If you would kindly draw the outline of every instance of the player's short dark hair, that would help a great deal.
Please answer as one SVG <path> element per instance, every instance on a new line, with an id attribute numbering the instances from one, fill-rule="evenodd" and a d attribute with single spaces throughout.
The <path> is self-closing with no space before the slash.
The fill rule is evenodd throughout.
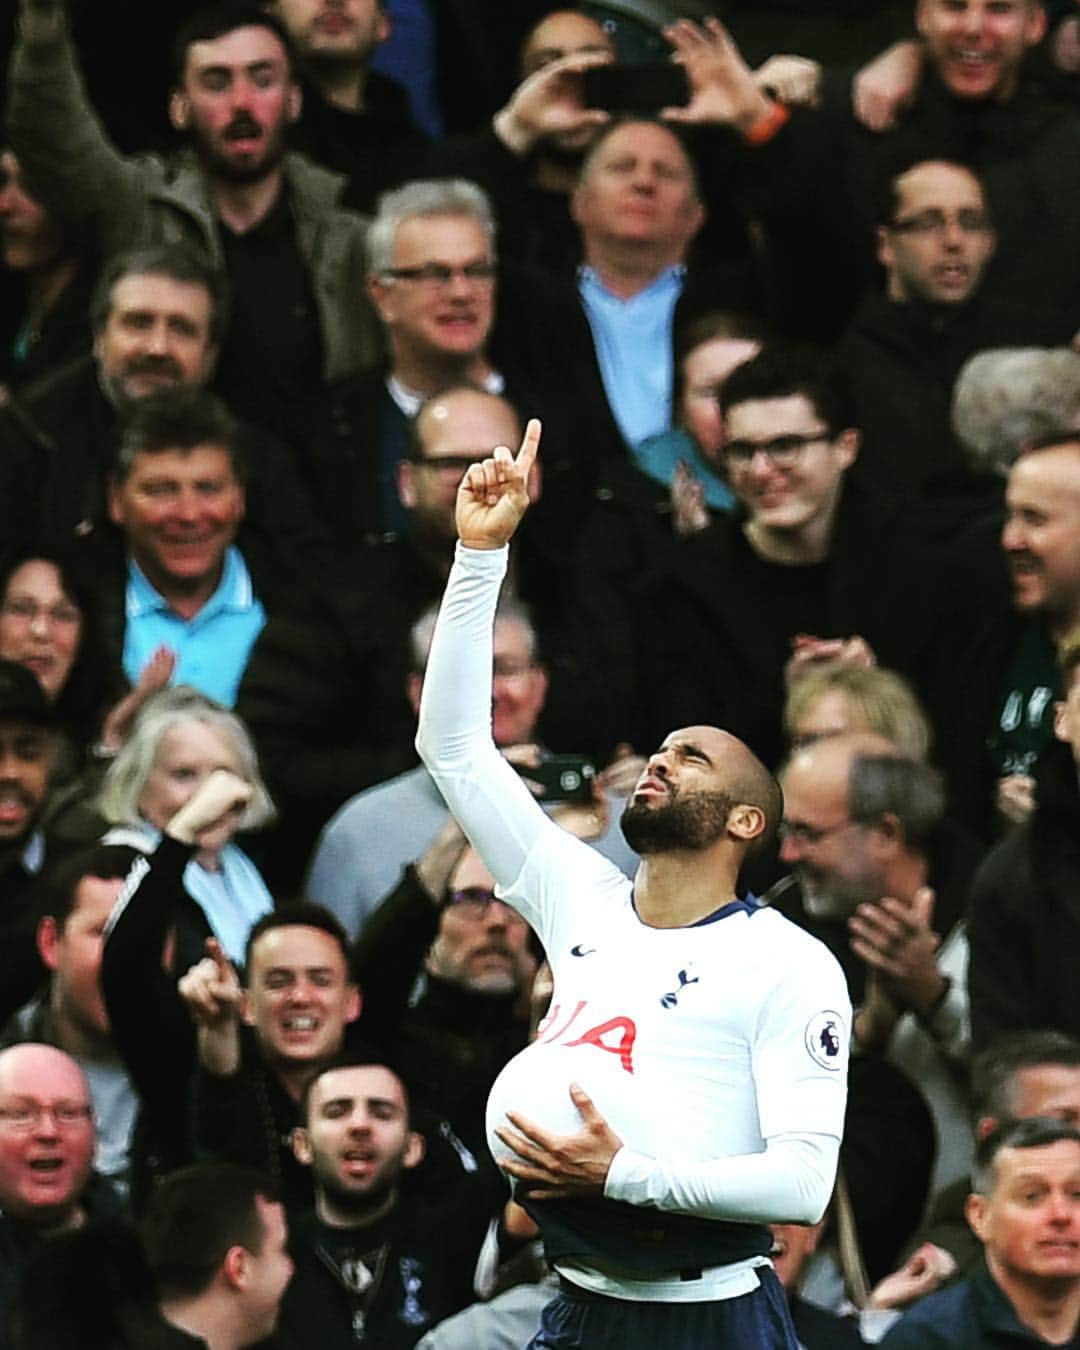
<path id="1" fill-rule="evenodd" d="M 87 878 L 110 880 L 127 878 L 135 858 L 143 856 L 140 851 L 128 845 L 105 844 L 99 843 L 64 859 L 46 872 L 42 879 L 43 898 L 40 911 L 43 916 L 52 917 L 58 931 L 62 932 L 76 907 L 76 896 L 80 883 Z"/>
<path id="2" fill-rule="evenodd" d="M 160 1298 L 194 1297 L 209 1287 L 230 1249 L 239 1245 L 258 1256 L 266 1236 L 256 1199 L 280 1204 L 280 1194 L 276 1183 L 261 1172 L 227 1163 L 216 1162 L 196 1165 L 169 1174 L 153 1189 L 141 1227 L 144 1249 Z"/>
<path id="3" fill-rule="evenodd" d="M 835 357 L 823 349 L 806 344 L 773 343 L 767 345 L 755 356 L 732 371 L 721 388 L 720 397 L 725 416 L 736 406 L 744 402 L 780 399 L 800 395 L 808 400 L 832 437 L 856 425 L 850 387 L 844 371 Z"/>
<path id="4" fill-rule="evenodd" d="M 244 965 L 246 970 L 250 972 L 252 955 L 255 945 L 265 933 L 281 928 L 300 926 L 314 928 L 326 933 L 340 949 L 347 968 L 350 959 L 349 941 L 343 927 L 335 915 L 323 906 L 304 900 L 294 900 L 280 905 L 260 918 L 251 928 L 245 948 Z"/>
<path id="5" fill-rule="evenodd" d="M 113 291 L 119 281 L 130 276 L 163 276 L 181 284 L 202 286 L 210 296 L 208 334 L 211 344 L 217 348 L 221 345 L 227 324 L 228 310 L 228 284 L 224 273 L 187 246 L 173 243 L 160 243 L 124 250 L 112 255 L 103 268 L 95 284 L 90 304 L 90 316 L 93 333 L 98 334 L 104 330 L 113 309 Z"/>
<path id="6" fill-rule="evenodd" d="M 182 85 L 190 46 L 197 42 L 213 41 L 240 28 L 259 27 L 267 29 L 277 37 L 284 49 L 290 78 L 296 68 L 296 56 L 291 36 L 283 22 L 272 11 L 253 0 L 216 0 L 201 6 L 184 18 L 177 27 L 170 50 L 170 70 L 174 88 Z"/>
<path id="7" fill-rule="evenodd" d="M 1016 1076 L 1021 1070 L 1048 1067 L 1080 1068 L 1080 1039 L 1050 1028 L 1012 1032 L 997 1039 L 974 1058 L 971 1066 L 970 1089 L 973 1115 L 976 1121 L 988 1117 L 999 1120 L 1015 1116 L 1016 1105 Z"/>
<path id="8" fill-rule="evenodd" d="M 996 1160 L 1003 1148 L 1028 1149 L 1048 1146 L 1066 1139 L 1080 1144 L 1080 1129 L 1057 1118 L 1033 1117 L 1020 1120 L 1005 1120 L 977 1144 L 972 1173 L 972 1188 L 975 1193 L 986 1196 L 992 1192 L 996 1179 Z"/>
<path id="9" fill-rule="evenodd" d="M 764 830 L 750 844 L 745 855 L 749 859 L 768 850 L 775 840 L 783 815 L 783 794 L 781 786 L 774 774 L 748 749 L 745 762 L 734 779 L 729 790 L 733 804 L 744 804 L 758 807 L 763 813 L 765 820 Z"/>
<path id="10" fill-rule="evenodd" d="M 122 485 L 130 474 L 138 456 L 175 451 L 186 454 L 202 446 L 211 446 L 227 453 L 236 480 L 243 485 L 247 479 L 247 459 L 242 428 L 220 399 L 208 392 L 183 390 L 173 394 L 141 400 L 136 404 L 123 425 L 113 467 L 113 480 Z"/>

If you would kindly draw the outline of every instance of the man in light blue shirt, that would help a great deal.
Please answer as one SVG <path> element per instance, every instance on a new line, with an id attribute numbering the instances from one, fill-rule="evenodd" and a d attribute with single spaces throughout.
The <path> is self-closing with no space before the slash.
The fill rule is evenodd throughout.
<path id="1" fill-rule="evenodd" d="M 589 323 L 607 399 L 624 439 L 630 447 L 670 426 L 673 370 L 672 333 L 676 304 L 683 290 L 686 252 L 705 220 L 694 167 L 678 136 L 656 121 L 619 122 L 597 140 L 585 161 L 571 210 L 582 234 L 585 262 L 579 272 L 578 291 Z"/>
<path id="2" fill-rule="evenodd" d="M 109 489 L 109 515 L 123 533 L 127 558 L 124 603 L 123 667 L 133 684 L 155 651 L 164 645 L 177 656 L 173 677 L 231 707 L 252 647 L 267 618 L 244 557 L 234 542 L 246 509 L 238 425 L 215 398 L 205 394 L 139 408 L 126 427 Z"/>

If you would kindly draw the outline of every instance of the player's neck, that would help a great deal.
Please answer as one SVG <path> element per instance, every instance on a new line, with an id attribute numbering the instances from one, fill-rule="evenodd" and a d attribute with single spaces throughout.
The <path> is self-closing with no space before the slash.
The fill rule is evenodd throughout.
<path id="1" fill-rule="evenodd" d="M 688 926 L 713 913 L 735 897 L 738 863 L 726 850 L 661 852 L 643 857 L 635 877 L 634 898 L 638 917 L 647 925 L 660 928 Z"/>

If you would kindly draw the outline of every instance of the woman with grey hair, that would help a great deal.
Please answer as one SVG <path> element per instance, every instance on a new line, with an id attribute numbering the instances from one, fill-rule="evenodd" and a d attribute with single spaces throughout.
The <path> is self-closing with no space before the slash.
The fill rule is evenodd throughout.
<path id="1" fill-rule="evenodd" d="M 203 954 L 203 938 L 213 935 L 233 962 L 242 964 L 248 932 L 256 920 L 273 908 L 273 900 L 256 866 L 232 840 L 237 831 L 261 828 L 275 817 L 273 805 L 260 775 L 253 743 L 242 721 L 218 703 L 183 685 L 162 691 L 147 702 L 105 778 L 99 800 L 100 812 L 114 827 L 104 841 L 129 843 L 147 852 L 155 848 L 167 826 L 213 771 L 225 768 L 251 785 L 250 800 L 215 829 L 200 836 L 197 851 L 184 869 L 184 889 L 201 912 L 202 922 L 193 913 L 194 925 L 182 924 L 183 935 L 192 937 L 192 950 L 178 954 L 177 968 L 186 969 L 182 959 L 198 960 Z"/>

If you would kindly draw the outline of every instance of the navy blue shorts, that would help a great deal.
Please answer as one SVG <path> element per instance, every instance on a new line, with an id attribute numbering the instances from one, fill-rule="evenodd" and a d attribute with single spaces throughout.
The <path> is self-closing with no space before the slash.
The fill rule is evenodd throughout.
<path id="1" fill-rule="evenodd" d="M 543 1310 L 540 1328 L 526 1350 L 799 1350 L 783 1290 L 770 1266 L 757 1271 L 761 1284 L 757 1290 L 729 1300 L 693 1303 L 631 1301 L 593 1294 L 562 1282 L 560 1292 Z"/>

